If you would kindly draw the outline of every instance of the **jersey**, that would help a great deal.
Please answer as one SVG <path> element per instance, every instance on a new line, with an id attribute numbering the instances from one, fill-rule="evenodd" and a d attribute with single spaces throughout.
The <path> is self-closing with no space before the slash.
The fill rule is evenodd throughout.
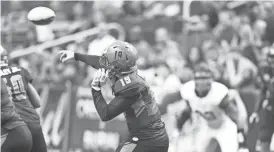
<path id="1" fill-rule="evenodd" d="M 148 145 L 161 146 L 165 146 L 169 145 L 169 140 L 166 131 L 164 122 L 162 122 L 161 117 L 160 111 L 155 101 L 153 94 L 150 90 L 148 86 L 143 79 L 134 72 L 134 73 L 125 76 L 117 80 L 113 77 L 114 84 L 112 88 L 116 100 L 113 99 L 108 105 L 102 103 L 102 97 L 101 92 L 99 93 L 95 91 L 93 93 L 93 98 L 97 96 L 98 97 L 94 100 L 95 106 L 101 118 L 104 117 L 105 120 L 108 115 L 107 121 L 110 118 L 112 118 L 121 112 L 123 112 L 125 116 L 131 139 L 135 141 L 137 140 L 139 144 Z M 74 58 L 85 63 L 86 64 L 91 66 L 96 69 L 102 68 L 100 61 L 100 56 L 88 55 L 80 54 L 76 52 Z M 127 102 L 134 103 L 125 110 L 121 107 L 121 103 Z M 131 98 L 132 96 L 140 94 L 141 96 L 139 99 Z M 113 106 L 114 102 L 120 102 L 118 106 L 117 105 Z M 105 109 L 102 107 L 108 107 Z M 112 105 L 109 107 L 107 106 Z"/>
<path id="2" fill-rule="evenodd" d="M 26 69 L 20 67 L 10 66 L 2 66 L 1 69 L 0 74 L 3 80 L 7 86 L 9 93 L 11 96 L 17 111 L 25 122 L 40 122 L 40 120 L 39 116 L 32 105 L 31 104 L 28 98 L 26 90 L 28 89 L 28 83 L 32 83 L 32 79 L 29 73 Z"/>
<path id="3" fill-rule="evenodd" d="M 10 130 L 19 126 L 26 125 L 22 120 L 18 113 L 16 113 L 14 104 L 13 103 L 10 99 L 10 95 L 9 94 L 6 86 L 2 79 L 1 80 L 1 135 L 5 134 L 8 130 Z"/>
<path id="4" fill-rule="evenodd" d="M 130 108 L 127 109 L 124 113 L 127 123 L 129 131 L 131 137 L 136 137 L 140 142 L 145 141 L 144 144 L 151 145 L 161 146 L 168 145 L 168 138 L 166 133 L 165 126 L 164 122 L 162 122 L 159 108 L 157 105 L 153 94 L 146 83 L 145 83 L 144 79 L 135 73 L 128 75 L 121 78 L 113 85 L 113 91 L 115 96 L 121 96 L 125 97 L 134 95 L 135 94 L 141 94 L 141 98 L 140 98 L 132 104 Z"/>
<path id="5" fill-rule="evenodd" d="M 194 81 L 190 81 L 186 83 L 185 83 L 181 89 L 181 94 L 182 98 L 186 101 L 191 109 L 192 113 L 192 117 L 198 126 L 202 124 L 207 126 L 211 128 L 220 128 L 224 119 L 225 119 L 225 113 L 220 107 L 221 102 L 228 94 L 228 88 L 222 84 L 217 82 L 212 82 L 212 85 L 210 90 L 206 96 L 204 97 L 198 97 L 195 91 L 195 83 Z"/>
<path id="6" fill-rule="evenodd" d="M 181 137 L 184 142 L 194 144 L 196 145 L 193 151 L 204 152 L 208 150 L 207 148 L 210 147 L 209 142 L 213 139 L 217 141 L 219 145 L 222 152 L 238 152 L 237 125 L 230 118 L 226 113 L 225 109 L 227 104 L 231 103 L 229 91 L 227 87 L 220 83 L 216 82 L 212 82 L 211 88 L 206 96 L 202 97 L 197 96 L 195 89 L 195 81 L 190 81 L 185 83 L 181 89 L 181 95 L 183 99 L 187 102 L 187 104 L 191 110 L 191 114 L 190 119 L 183 127 L 183 131 L 185 135 Z M 178 148 L 184 148 L 182 143 L 182 147 Z"/>

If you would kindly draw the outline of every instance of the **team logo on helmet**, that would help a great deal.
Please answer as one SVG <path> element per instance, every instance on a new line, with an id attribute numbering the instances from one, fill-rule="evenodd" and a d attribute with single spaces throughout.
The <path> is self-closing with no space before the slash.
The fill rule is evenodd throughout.
<path id="1" fill-rule="evenodd" d="M 106 69 L 110 70 L 110 73 L 114 75 L 119 74 L 127 74 L 132 72 L 136 70 L 137 68 L 136 64 L 137 58 L 137 51 L 134 46 L 126 42 L 121 41 L 117 41 L 113 43 L 105 50 L 105 51 L 101 57 L 100 60 L 100 65 Z"/>

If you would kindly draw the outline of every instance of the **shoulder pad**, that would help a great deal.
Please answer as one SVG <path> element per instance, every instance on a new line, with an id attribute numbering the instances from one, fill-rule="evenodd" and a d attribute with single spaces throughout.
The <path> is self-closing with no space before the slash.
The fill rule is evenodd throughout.
<path id="1" fill-rule="evenodd" d="M 192 93 L 189 92 L 194 91 L 195 87 L 195 84 L 193 80 L 192 80 L 190 81 L 189 81 L 183 84 L 180 90 L 181 96 L 184 98 L 188 98 L 186 97 Z"/>
<path id="2" fill-rule="evenodd" d="M 140 93 L 146 86 L 145 81 L 139 76 L 135 74 L 131 74 L 123 77 L 116 81 L 116 82 L 113 87 L 113 91 L 116 96 L 118 95 L 129 96 L 133 95 L 137 93 Z"/>
<path id="3" fill-rule="evenodd" d="M 212 88 L 214 92 L 214 95 L 215 99 L 219 99 L 220 101 L 226 97 L 228 95 L 229 91 L 229 89 L 224 85 L 218 82 L 213 82 L 212 84 Z"/>

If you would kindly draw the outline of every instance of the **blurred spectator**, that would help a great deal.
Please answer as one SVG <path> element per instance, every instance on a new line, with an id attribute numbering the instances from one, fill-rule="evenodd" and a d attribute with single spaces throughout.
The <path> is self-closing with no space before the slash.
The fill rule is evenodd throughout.
<path id="1" fill-rule="evenodd" d="M 196 66 L 198 66 L 200 63 L 205 61 L 204 54 L 200 48 L 194 47 L 190 49 L 187 57 L 186 58 L 186 67 L 191 68 L 189 69 L 194 70 Z"/>
<path id="2" fill-rule="evenodd" d="M 109 34 L 108 33 L 108 29 L 106 24 L 104 23 L 102 23 L 98 25 L 99 31 L 97 38 L 90 43 L 88 49 L 88 54 L 95 55 L 102 55 L 107 46 L 108 46 L 116 40 L 114 37 Z"/>
<path id="3" fill-rule="evenodd" d="M 53 31 L 56 37 L 60 37 L 65 35 L 67 34 L 70 28 L 70 23 L 69 25 L 68 17 L 67 13 L 64 12 L 64 7 L 63 2 L 59 1 L 50 1 L 50 8 L 51 8 L 55 11 L 56 15 L 55 21 L 48 25 Z"/>
<path id="4" fill-rule="evenodd" d="M 213 73 L 213 75 L 216 81 L 222 81 L 223 68 L 221 64 L 220 65 L 220 60 L 223 58 L 225 58 L 223 51 L 219 44 L 214 41 L 210 40 L 211 41 L 205 41 L 202 46 L 202 50 L 205 55 L 205 60 L 207 63 L 209 67 Z"/>
<path id="5" fill-rule="evenodd" d="M 59 21 L 63 21 L 67 19 L 66 13 L 64 12 L 63 7 L 63 3 L 60 1 L 50 1 L 50 8 L 51 8 L 55 11 L 56 15 L 56 19 L 55 19 L 56 21 L 54 22 Z"/>
<path id="6" fill-rule="evenodd" d="M 74 4 L 73 10 L 73 14 L 72 19 L 75 23 L 75 21 L 80 22 L 82 22 L 84 19 L 84 5 L 83 7 L 84 4 L 80 2 L 78 2 L 75 6 Z"/>
<path id="7" fill-rule="evenodd" d="M 246 24 L 242 26 L 239 32 L 241 41 L 240 42 L 240 49 L 243 49 L 248 46 L 254 43 L 255 41 L 255 36 L 253 31 L 249 24 Z"/>
<path id="8" fill-rule="evenodd" d="M 232 45 L 236 45 L 238 37 L 238 32 L 235 30 L 238 30 L 240 25 L 239 20 L 237 17 L 233 18 L 234 16 L 233 12 L 229 10 L 224 10 L 220 12 L 219 17 L 220 21 L 215 30 L 214 31 L 215 34 L 217 39 L 221 45 L 222 47 L 226 48 L 231 46 Z M 235 24 L 232 24 L 233 23 Z"/>
<path id="9" fill-rule="evenodd" d="M 266 23 L 264 20 L 256 20 L 254 23 L 253 27 L 254 33 L 255 44 L 258 46 L 261 46 L 263 42 L 264 37 L 267 24 Z"/>
<path id="10" fill-rule="evenodd" d="M 155 56 L 156 56 L 158 61 L 163 62 L 170 57 L 176 57 L 180 59 L 182 59 L 179 50 L 178 45 L 175 41 L 171 40 L 170 34 L 166 28 L 161 28 L 163 27 L 156 29 L 155 34 L 155 39 L 156 43 L 154 48 L 155 50 Z"/>
<path id="11" fill-rule="evenodd" d="M 138 55 L 139 59 L 138 60 L 138 64 L 139 68 L 145 68 L 149 66 L 150 65 L 150 61 L 152 57 L 153 53 L 152 55 L 153 50 L 149 43 L 144 39 L 143 34 L 142 28 L 139 26 L 133 26 L 129 31 L 129 42 L 135 46 L 138 51 Z"/>
<path id="12" fill-rule="evenodd" d="M 116 19 L 120 16 L 123 10 L 123 6 L 124 2 L 123 0 L 115 1 L 106 0 L 102 1 L 94 1 L 93 8 L 96 12 L 97 11 L 103 12 L 107 19 L 112 19 L 110 20 Z"/>
<path id="13" fill-rule="evenodd" d="M 128 16 L 136 17 L 142 15 L 144 10 L 144 6 L 142 1 L 125 1 L 123 5 L 124 14 L 126 14 Z"/>
<path id="14" fill-rule="evenodd" d="M 230 87 L 237 89 L 248 86 L 253 84 L 253 80 L 256 78 L 257 74 L 257 69 L 256 67 L 251 61 L 237 53 L 233 52 L 231 53 L 229 53 L 224 64 L 225 64 L 225 72 L 227 80 L 229 83 Z"/>
<path id="15" fill-rule="evenodd" d="M 34 29 L 33 31 L 32 26 L 30 23 L 27 18 L 27 12 L 21 5 L 22 2 L 20 1 L 11 1 L 11 7 L 12 11 L 8 14 L 6 21 L 5 26 L 7 26 L 7 38 L 8 42 L 10 45 L 9 47 L 13 49 L 21 48 L 29 46 L 31 42 L 35 40 L 34 37 Z"/>
<path id="16" fill-rule="evenodd" d="M 93 26 L 94 28 L 94 26 L 98 26 L 102 23 L 105 23 L 106 21 L 106 19 L 102 11 L 97 11 L 93 10 L 91 17 L 93 17 L 91 19 Z"/>
<path id="17" fill-rule="evenodd" d="M 155 17 L 163 15 L 164 5 L 162 2 L 158 1 L 154 2 L 153 2 L 149 4 L 147 4 L 147 9 L 144 13 L 144 15 L 145 17 L 150 19 Z"/>

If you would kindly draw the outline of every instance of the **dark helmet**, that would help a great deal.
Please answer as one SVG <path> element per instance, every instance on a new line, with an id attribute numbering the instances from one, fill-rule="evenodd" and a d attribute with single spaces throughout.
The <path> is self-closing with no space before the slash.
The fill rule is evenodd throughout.
<path id="1" fill-rule="evenodd" d="M 2 47 L 2 44 L 0 47 L 0 53 L 1 57 L 0 66 L 6 66 L 8 63 L 8 54 L 6 50 Z"/>
<path id="2" fill-rule="evenodd" d="M 117 41 L 113 43 L 105 50 L 105 51 L 101 58 L 100 59 L 100 65 L 104 68 L 110 70 L 110 73 L 113 75 L 121 74 L 119 75 L 127 74 L 131 73 L 137 70 L 136 62 L 138 58 L 137 55 L 137 51 L 135 47 L 129 43 L 122 41 Z"/>

